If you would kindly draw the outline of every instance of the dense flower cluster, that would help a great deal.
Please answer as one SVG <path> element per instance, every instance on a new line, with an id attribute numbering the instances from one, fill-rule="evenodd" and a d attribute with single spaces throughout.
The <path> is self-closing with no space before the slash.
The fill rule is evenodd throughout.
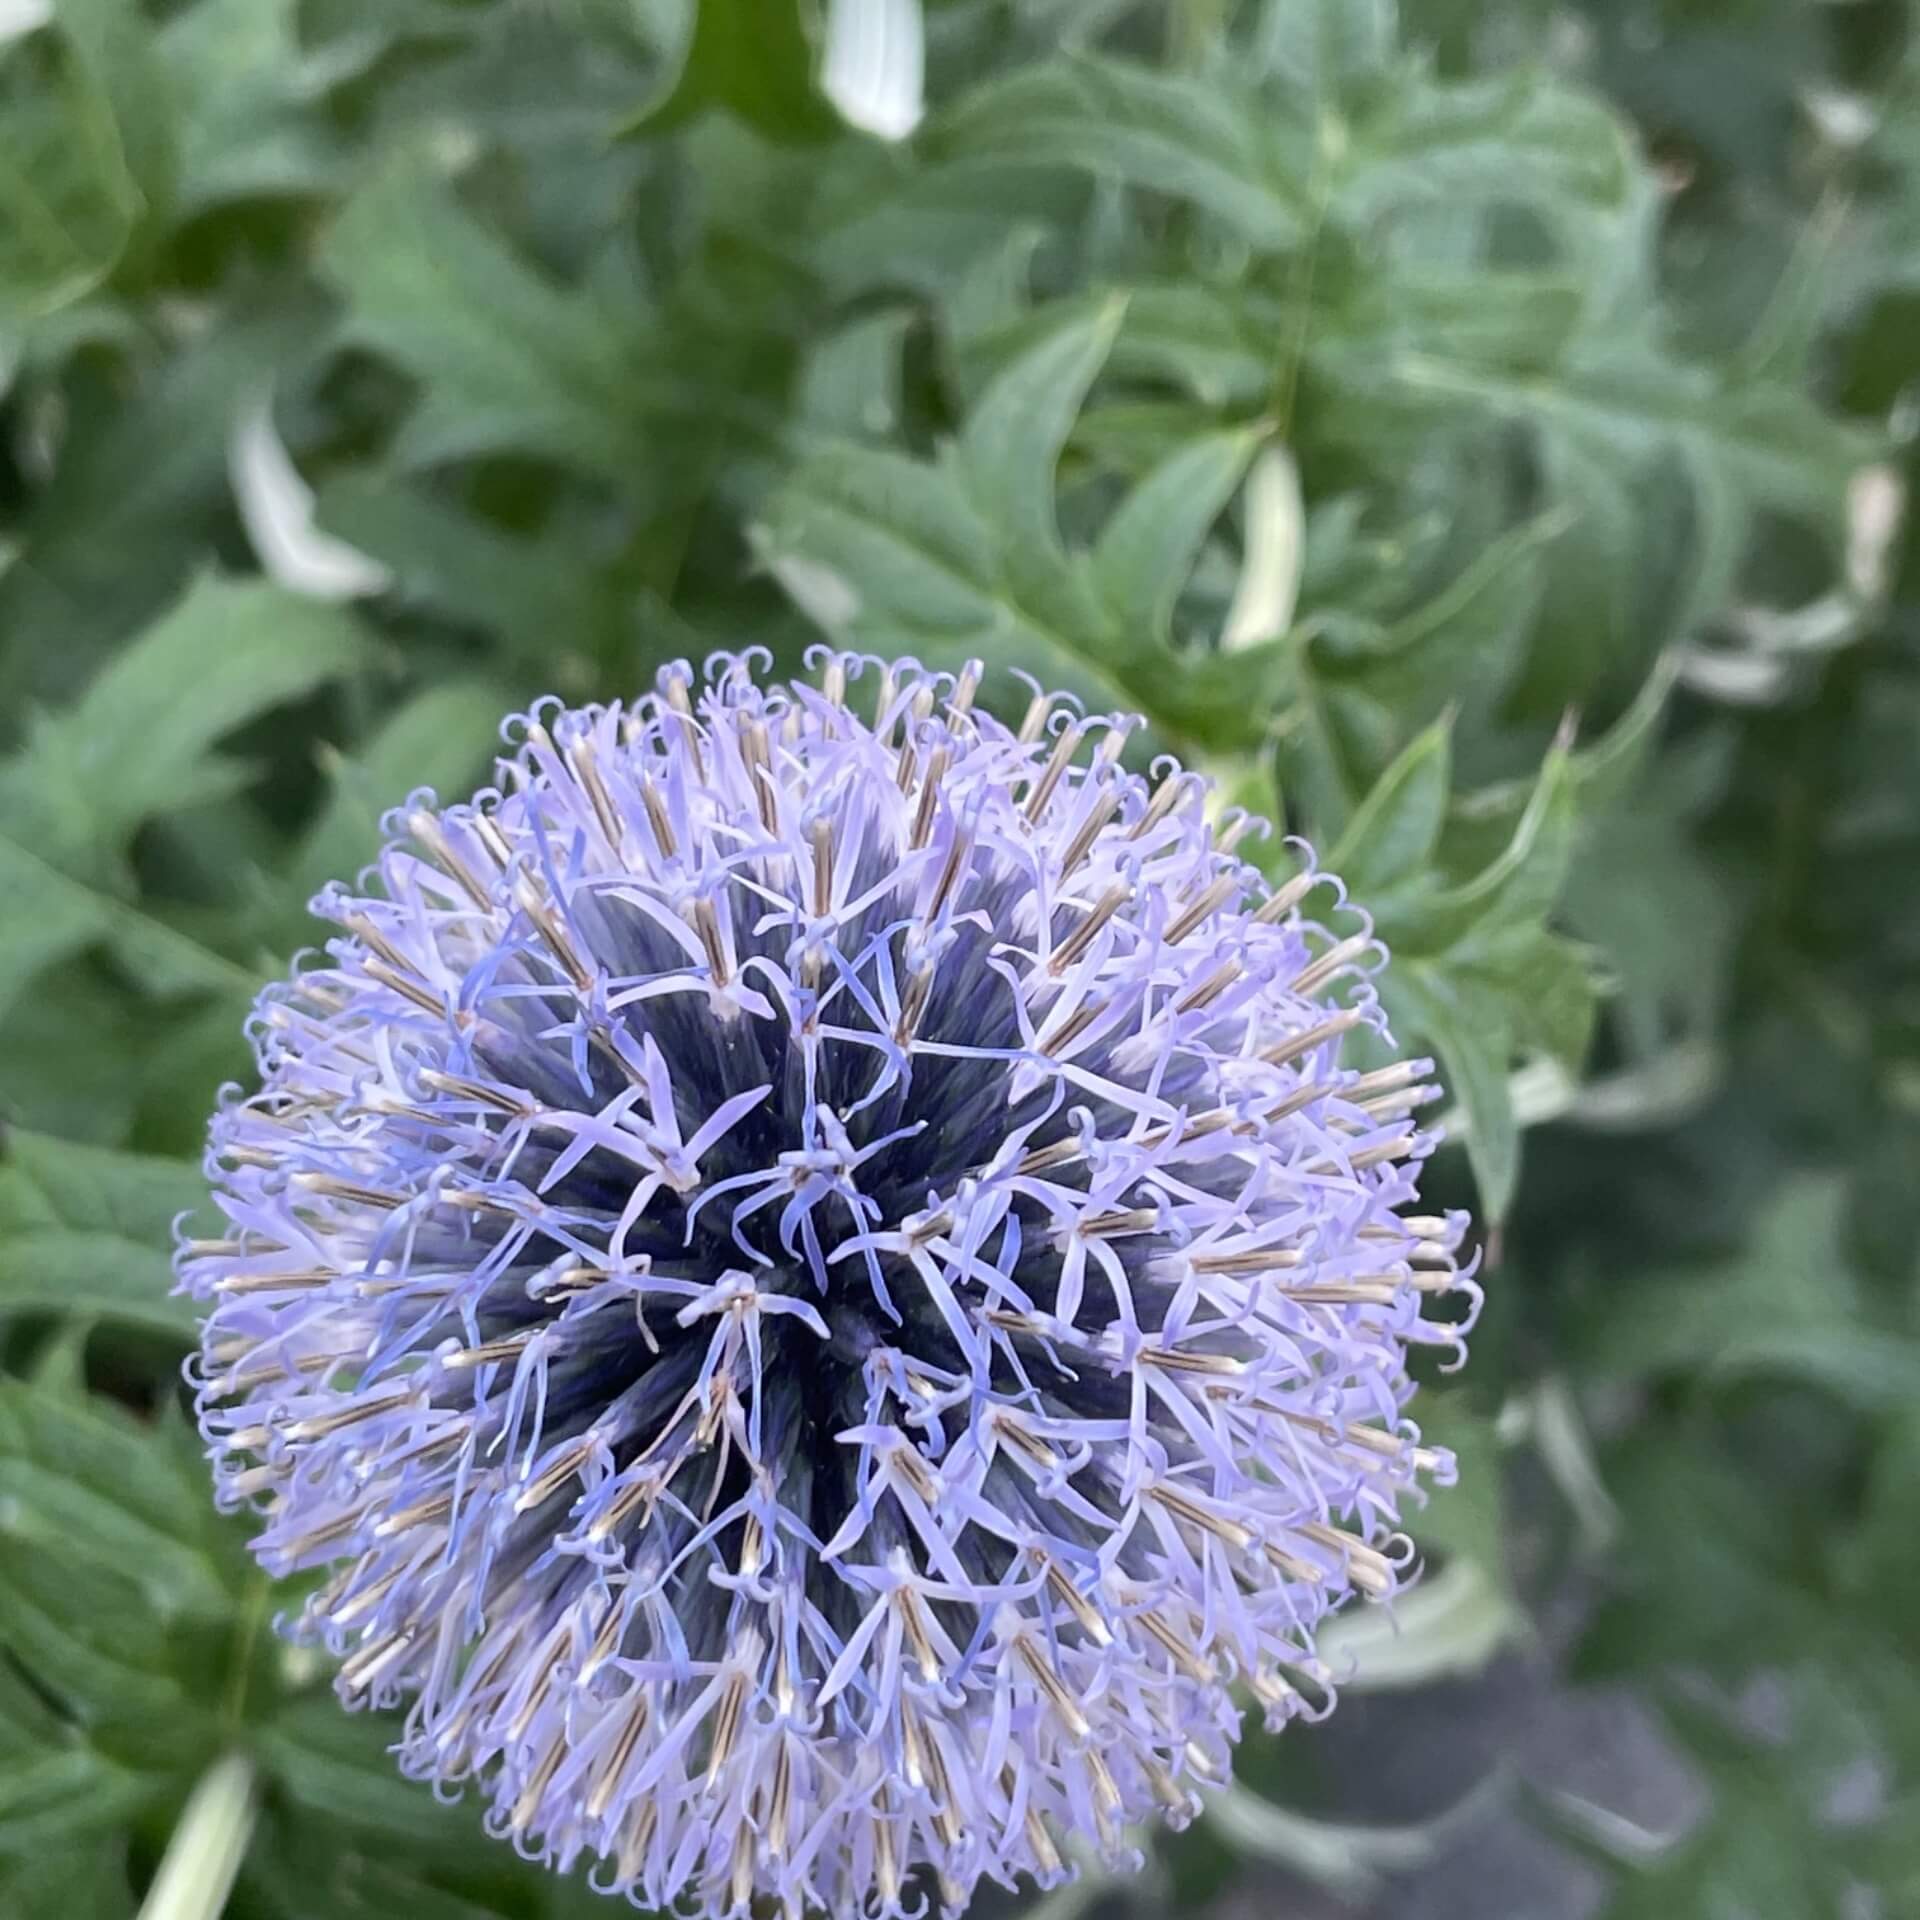
<path id="1" fill-rule="evenodd" d="M 348 1701 L 411 1702 L 398 1754 L 410 1775 L 484 1783 L 496 1831 L 637 1901 L 710 1913 L 909 1911 L 924 1873 L 957 1905 L 981 1876 L 1059 1878 L 1066 1834 L 1123 1856 L 1128 1824 L 1225 1776 L 1245 1696 L 1276 1722 L 1327 1701 L 1315 1626 L 1351 1592 L 1391 1595 L 1407 1561 L 1395 1514 L 1421 1475 L 1451 1471 L 1404 1420 L 1410 1345 L 1455 1345 L 1477 1296 L 1455 1262 L 1463 1221 L 1414 1214 L 1425 1062 L 1343 1068 L 1344 1037 L 1383 1024 L 1366 979 L 1379 947 L 1302 917 L 1323 879 L 1310 866 L 1275 892 L 1237 855 L 1198 778 L 1167 765 L 1149 782 L 1122 763 L 1126 727 L 1038 696 L 1018 732 L 975 708 L 976 679 L 831 655 L 816 686 L 761 686 L 750 661 L 726 656 L 630 705 L 534 711 L 494 790 L 461 807 L 413 798 L 366 894 L 328 893 L 328 955 L 263 996 L 254 1025 L 264 1087 L 217 1115 L 209 1157 L 227 1232 L 180 1248 L 182 1282 L 211 1305 L 194 1379 L 223 1502 L 259 1511 L 258 1556 L 275 1574 L 330 1569 L 293 1628 L 336 1652 Z"/>

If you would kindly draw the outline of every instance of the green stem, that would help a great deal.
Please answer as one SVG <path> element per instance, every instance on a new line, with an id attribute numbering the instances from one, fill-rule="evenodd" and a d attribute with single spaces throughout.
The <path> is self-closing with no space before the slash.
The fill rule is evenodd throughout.
<path id="1" fill-rule="evenodd" d="M 198 1781 L 175 1827 L 139 1915 L 139 1920 L 219 1920 L 251 1840 L 258 1811 L 253 1764 L 248 1756 L 235 1750 L 219 1758 Z"/>

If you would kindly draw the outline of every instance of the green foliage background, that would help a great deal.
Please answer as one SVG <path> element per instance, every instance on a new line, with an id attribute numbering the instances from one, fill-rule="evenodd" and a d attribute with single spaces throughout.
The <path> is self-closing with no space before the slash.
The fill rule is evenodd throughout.
<path id="1" fill-rule="evenodd" d="M 199 1201 L 198 1142 L 256 985 L 311 935 L 304 899 L 374 853 L 381 811 L 419 783 L 462 792 L 484 774 L 498 716 L 538 694 L 619 695 L 669 657 L 761 642 L 792 666 L 814 638 L 1013 667 L 1149 716 L 1145 747 L 1198 759 L 1239 803 L 1311 836 L 1392 942 L 1396 1024 L 1441 1061 L 1454 1137 L 1436 1177 L 1485 1221 L 1490 1302 L 1471 1367 L 1420 1403 L 1467 1469 L 1419 1522 L 1432 1570 L 1401 1616 L 1343 1627 L 1355 1680 L 1331 1724 L 1248 1741 L 1242 1783 L 1132 1884 L 1087 1883 L 1049 1912 L 1889 1920 L 1920 1913 L 1920 551 L 1899 503 L 1920 476 L 1920 11 L 1903 0 L 1424 0 L 1397 23 L 1383 0 L 928 0 L 926 121 L 899 145 L 851 129 L 820 90 L 817 11 L 787 1 L 485 0 L 62 0 L 0 9 L 0 1471 L 0 1911 L 10 1920 L 132 1916 L 208 1767 L 244 1755 L 255 1821 L 228 1910 L 239 1920 L 530 1920 L 611 1910 L 526 1866 L 390 1771 L 381 1721 L 348 1715 L 271 1634 L 276 1596 L 214 1514 L 175 1380 L 192 1319 L 167 1293 L 169 1221 Z M 331 603 L 264 576 L 237 508 L 231 441 L 265 406 L 316 494 L 316 524 L 379 566 L 380 590 Z"/>

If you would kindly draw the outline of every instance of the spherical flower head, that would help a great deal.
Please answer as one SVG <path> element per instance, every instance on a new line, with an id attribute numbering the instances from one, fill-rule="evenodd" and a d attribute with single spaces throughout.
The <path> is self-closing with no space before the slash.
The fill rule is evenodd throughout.
<path id="1" fill-rule="evenodd" d="M 750 660 L 723 656 L 630 705 L 534 711 L 494 789 L 459 807 L 413 797 L 365 890 L 316 903 L 339 928 L 324 957 L 263 994 L 253 1023 L 263 1087 L 215 1117 L 208 1160 L 227 1230 L 179 1250 L 182 1284 L 211 1305 L 193 1375 L 222 1502 L 258 1513 L 257 1556 L 276 1575 L 329 1570 L 289 1629 L 332 1650 L 347 1703 L 408 1701 L 399 1765 L 434 1783 L 480 1782 L 495 1832 L 638 1903 L 704 1914 L 901 1913 L 963 1904 L 979 1878 L 1060 1880 L 1069 1836 L 1121 1859 L 1131 1824 L 1225 1778 L 1245 1702 L 1276 1724 L 1330 1702 L 1315 1629 L 1349 1595 L 1390 1596 L 1409 1563 L 1398 1509 L 1449 1462 L 1405 1420 L 1412 1346 L 1456 1347 L 1478 1295 L 1455 1261 L 1464 1221 L 1415 1214 L 1424 1061 L 1360 1071 L 1341 1060 L 1354 1029 L 1385 1030 L 1367 974 L 1382 956 L 1363 920 L 1343 938 L 1302 915 L 1316 895 L 1346 913 L 1310 860 L 1276 892 L 1232 850 L 1243 821 L 1212 821 L 1204 782 L 1167 764 L 1149 781 L 1124 765 L 1125 726 L 1037 696 L 1018 732 L 975 707 L 976 679 L 828 654 L 819 685 L 762 686 Z"/>

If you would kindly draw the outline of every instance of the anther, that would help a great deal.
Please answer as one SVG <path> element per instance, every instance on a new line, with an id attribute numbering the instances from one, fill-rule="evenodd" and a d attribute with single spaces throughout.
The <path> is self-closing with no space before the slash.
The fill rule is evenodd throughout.
<path id="1" fill-rule="evenodd" d="M 450 843 L 438 818 L 423 808 L 413 810 L 407 817 L 408 830 L 425 851 L 430 861 L 465 892 L 474 905 L 484 911 L 491 911 L 492 901 L 488 892 Z"/>
<path id="2" fill-rule="evenodd" d="M 1084 736 L 1084 728 L 1075 722 L 1064 729 L 1056 742 L 1053 752 L 1025 804 L 1024 815 L 1029 825 L 1037 825 L 1050 799 L 1077 751 Z"/>
<path id="3" fill-rule="evenodd" d="M 621 823 L 598 767 L 591 741 L 583 735 L 569 749 L 567 758 L 582 789 L 586 794 L 600 829 L 610 848 L 618 855 L 623 839 Z"/>
<path id="4" fill-rule="evenodd" d="M 1144 838 L 1160 824 L 1184 796 L 1187 784 L 1185 776 L 1178 772 L 1169 772 L 1154 791 L 1139 821 L 1135 823 L 1128 837 L 1137 840 Z"/>
<path id="5" fill-rule="evenodd" d="M 1326 876 L 1315 870 L 1310 869 L 1295 876 L 1275 891 L 1253 916 L 1256 922 L 1270 924 L 1281 919 L 1296 906 L 1317 886 L 1323 883 Z"/>
<path id="6" fill-rule="evenodd" d="M 1241 890 L 1241 881 L 1235 874 L 1223 874 L 1213 881 L 1185 911 L 1168 926 L 1163 937 L 1167 945 L 1177 945 L 1196 929 L 1220 907 Z"/>
<path id="7" fill-rule="evenodd" d="M 1107 1012 L 1109 1003 L 1105 1001 L 1087 1001 L 1074 1011 L 1057 1029 L 1036 1042 L 1036 1051 L 1047 1057 L 1057 1058 Z"/>
<path id="8" fill-rule="evenodd" d="M 941 784 L 945 778 L 950 758 L 949 748 L 943 744 L 934 749 L 930 756 L 909 838 L 909 847 L 916 851 L 925 846 L 931 835 L 937 799 Z"/>
<path id="9" fill-rule="evenodd" d="M 754 796 L 758 817 L 769 836 L 778 833 L 777 786 L 773 772 L 767 731 L 763 722 L 756 716 L 744 720 L 739 731 L 742 757 Z"/>
<path id="10" fill-rule="evenodd" d="M 676 857 L 677 843 L 663 796 L 655 781 L 644 777 L 640 784 L 642 803 L 661 858 L 670 861 Z"/>
<path id="11" fill-rule="evenodd" d="M 1361 1009 L 1346 1009 L 1263 1050 L 1258 1057 L 1265 1064 L 1277 1066 L 1286 1064 L 1357 1026 L 1363 1017 Z"/>
<path id="12" fill-rule="evenodd" d="M 1290 991 L 1303 996 L 1313 992 L 1374 943 L 1373 935 L 1369 932 L 1350 936 L 1338 943 L 1301 971 L 1290 983 Z"/>
<path id="13" fill-rule="evenodd" d="M 1132 898 L 1132 887 L 1124 882 L 1117 882 L 1105 892 L 1074 929 L 1061 940 L 1046 961 L 1046 972 L 1056 977 L 1064 973 L 1084 955 L 1104 926 Z"/>

